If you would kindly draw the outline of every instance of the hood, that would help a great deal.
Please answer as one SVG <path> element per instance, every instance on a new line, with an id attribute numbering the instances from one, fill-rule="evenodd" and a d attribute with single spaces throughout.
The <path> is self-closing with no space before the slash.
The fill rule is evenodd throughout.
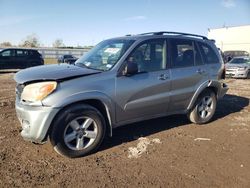
<path id="1" fill-rule="evenodd" d="M 21 84 L 29 82 L 40 81 L 50 80 L 61 81 L 71 79 L 78 77 L 85 76 L 93 74 L 100 73 L 100 71 L 91 69 L 89 69 L 73 65 L 65 64 L 58 64 L 54 65 L 46 65 L 38 66 L 22 70 L 15 74 L 14 79 L 17 83 Z"/>
<path id="2" fill-rule="evenodd" d="M 235 67 L 239 68 L 246 67 L 250 67 L 250 64 L 246 63 L 238 64 L 228 63 L 227 65 L 226 63 L 226 68 Z"/>

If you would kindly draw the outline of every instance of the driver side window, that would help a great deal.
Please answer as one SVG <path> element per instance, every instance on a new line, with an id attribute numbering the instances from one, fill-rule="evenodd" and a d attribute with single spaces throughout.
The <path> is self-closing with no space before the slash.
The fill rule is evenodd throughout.
<path id="1" fill-rule="evenodd" d="M 9 57 L 14 56 L 14 51 L 12 50 L 6 50 L 2 52 L 1 55 L 3 57 Z"/>
<path id="2" fill-rule="evenodd" d="M 141 44 L 137 47 L 135 49 L 129 57 L 128 58 L 127 60 L 129 64 L 129 62 L 136 63 L 138 67 L 138 72 L 151 72 L 166 69 L 166 44 L 164 40 L 151 40 L 145 42 Z"/>

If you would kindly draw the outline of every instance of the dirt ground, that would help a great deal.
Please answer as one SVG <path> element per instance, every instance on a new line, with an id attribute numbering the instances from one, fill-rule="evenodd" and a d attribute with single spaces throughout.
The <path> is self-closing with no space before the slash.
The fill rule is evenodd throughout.
<path id="1" fill-rule="evenodd" d="M 250 187 L 250 107 L 249 103 L 250 95 L 250 80 L 237 80 L 231 79 L 225 80 L 230 88 L 227 95 L 218 104 L 214 120 L 209 124 L 201 126 L 191 124 L 184 115 L 178 115 L 138 123 L 119 128 L 114 131 L 114 136 L 105 140 L 98 152 L 86 157 L 75 159 L 63 158 L 55 152 L 49 143 L 42 145 L 37 145 L 24 141 L 20 135 L 20 125 L 16 117 L 14 108 L 15 92 L 15 84 L 13 80 L 13 73 L 0 74 L 0 187 L 80 187 Z"/>

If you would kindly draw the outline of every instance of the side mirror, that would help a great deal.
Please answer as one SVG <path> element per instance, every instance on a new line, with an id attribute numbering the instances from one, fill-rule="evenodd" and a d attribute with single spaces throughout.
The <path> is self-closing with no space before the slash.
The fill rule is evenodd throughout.
<path id="1" fill-rule="evenodd" d="M 127 62 L 124 72 L 125 77 L 126 76 L 130 76 L 138 73 L 138 65 L 135 63 L 131 62 Z"/>

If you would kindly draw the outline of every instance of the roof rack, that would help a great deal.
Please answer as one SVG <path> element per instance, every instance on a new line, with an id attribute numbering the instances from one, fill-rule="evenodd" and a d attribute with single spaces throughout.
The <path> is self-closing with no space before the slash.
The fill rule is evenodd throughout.
<path id="1" fill-rule="evenodd" d="M 162 35 L 166 34 L 175 35 L 192 36 L 193 37 L 202 38 L 204 40 L 208 40 L 208 38 L 204 36 L 200 35 L 193 34 L 187 33 L 175 32 L 165 31 L 161 31 L 159 32 L 151 32 L 139 34 L 140 35 Z"/>

